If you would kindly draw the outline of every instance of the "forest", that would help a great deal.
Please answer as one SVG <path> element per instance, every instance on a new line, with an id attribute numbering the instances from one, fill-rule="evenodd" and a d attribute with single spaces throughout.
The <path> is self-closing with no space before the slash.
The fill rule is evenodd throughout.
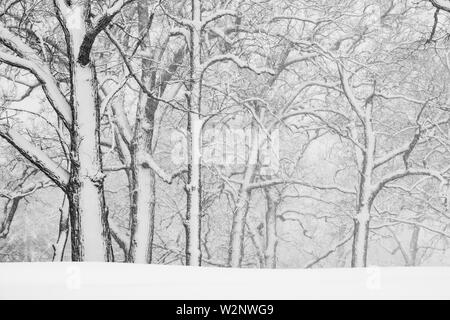
<path id="1" fill-rule="evenodd" d="M 450 0 L 0 0 L 0 262 L 107 262 L 235 268 L 363 268 L 371 266 L 450 266 Z"/>

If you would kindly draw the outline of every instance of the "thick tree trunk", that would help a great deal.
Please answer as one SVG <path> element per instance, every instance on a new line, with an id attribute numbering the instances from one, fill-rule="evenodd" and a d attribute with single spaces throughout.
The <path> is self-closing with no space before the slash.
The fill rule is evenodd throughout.
<path id="1" fill-rule="evenodd" d="M 105 209 L 104 188 L 104 177 L 102 165 L 102 156 L 100 144 L 100 114 L 97 89 L 98 85 L 95 72 L 95 68 L 89 60 L 87 64 L 79 62 L 78 57 L 82 55 L 82 44 L 85 38 L 87 27 L 82 23 L 70 31 L 70 40 L 72 68 L 72 103 L 73 121 L 71 131 L 71 176 L 68 188 L 68 193 L 70 208 L 69 212 L 71 227 L 72 257 L 73 261 L 110 261 L 112 255 L 107 213 Z M 79 13 L 78 21 L 85 21 L 85 12 L 81 10 L 73 10 L 74 14 Z"/>
<path id="2" fill-rule="evenodd" d="M 102 156 L 100 146 L 100 123 L 96 89 L 97 83 L 93 66 L 82 66 L 76 63 L 73 74 L 74 84 L 74 115 L 72 131 L 71 160 L 71 177 L 68 189 L 68 193 L 70 205 L 71 236 L 72 242 L 72 260 L 77 261 L 109 261 L 111 253 L 110 238 L 104 195 L 104 176 L 102 168 Z"/>

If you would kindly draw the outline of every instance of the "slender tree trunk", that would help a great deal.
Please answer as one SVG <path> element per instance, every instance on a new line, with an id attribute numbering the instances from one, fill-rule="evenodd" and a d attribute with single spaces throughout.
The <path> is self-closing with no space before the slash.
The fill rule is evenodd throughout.
<path id="1" fill-rule="evenodd" d="M 132 199 L 131 228 L 131 237 L 128 262 L 147 264 L 152 263 L 152 248 L 154 229 L 155 192 L 155 177 L 152 170 L 145 167 L 139 159 L 143 159 L 140 155 L 139 147 L 137 147 L 138 150 L 133 149 L 132 156 L 132 190 L 133 194 Z"/>
<path id="2" fill-rule="evenodd" d="M 345 268 L 347 264 L 347 250 L 346 246 L 341 246 L 337 249 L 336 253 L 338 259 L 337 263 L 337 267 L 340 268 Z M 346 236 L 347 229 L 347 225 L 346 224 L 342 224 L 339 228 L 339 242 L 344 241 L 344 240 Z"/>
<path id="3" fill-rule="evenodd" d="M 372 181 L 375 164 L 376 139 L 372 121 L 372 113 L 373 103 L 369 102 L 366 107 L 365 114 L 365 118 L 363 122 L 364 128 L 365 151 L 362 157 L 362 168 L 360 176 L 360 184 L 357 215 L 354 220 L 355 225 L 354 236 L 352 262 L 352 267 L 357 268 L 367 268 L 368 245 L 370 229 L 371 210 L 373 199 Z"/>
<path id="4" fill-rule="evenodd" d="M 244 179 L 239 192 L 239 198 L 234 212 L 230 240 L 228 265 L 233 268 L 238 268 L 242 267 L 242 262 L 244 254 L 245 226 L 251 198 L 251 193 L 248 189 L 249 184 L 254 181 L 258 166 L 260 141 L 260 130 L 259 125 L 254 118 L 252 122 L 251 140 L 249 148 L 249 156 L 244 176 Z M 291 49 L 291 45 L 287 45 L 285 52 L 281 56 L 280 63 L 280 67 L 283 66 L 288 56 Z M 260 108 L 257 104 L 255 108 L 256 113 L 261 121 L 264 117 L 265 113 L 264 108 Z M 279 72 L 276 76 L 270 77 L 267 83 L 269 87 L 273 86 L 281 72 Z M 276 243 L 270 242 L 272 252 L 269 259 L 272 259 L 276 248 Z M 269 265 L 274 265 L 273 260 Z M 273 241 L 272 234 L 270 241 Z M 273 228 L 270 232 L 274 232 Z"/>
<path id="5" fill-rule="evenodd" d="M 410 265 L 408 265 L 412 267 L 420 265 L 419 264 L 418 258 L 419 244 L 420 231 L 421 231 L 420 227 L 416 226 L 415 225 L 413 232 L 410 244 Z"/>
<path id="6" fill-rule="evenodd" d="M 241 268 L 244 252 L 245 224 L 249 208 L 251 193 L 248 189 L 250 183 L 253 182 L 256 172 L 259 153 L 259 127 L 255 120 L 253 120 L 252 127 L 249 157 L 248 159 L 247 166 L 239 193 L 239 197 L 237 203 L 233 216 L 232 228 L 231 232 L 228 263 L 231 268 Z"/>
<path id="7" fill-rule="evenodd" d="M 137 112 L 135 128 L 135 134 L 131 148 L 131 169 L 132 175 L 131 184 L 132 196 L 131 221 L 131 237 L 128 262 L 147 264 L 152 262 L 152 250 L 154 230 L 155 206 L 155 173 L 145 163 L 146 155 L 153 153 L 152 147 L 155 123 L 155 116 L 158 105 L 158 103 L 146 95 L 145 93 L 141 92 Z M 138 24 L 141 37 L 147 32 L 149 21 L 149 5 L 147 1 L 140 1 L 138 4 Z M 147 59 L 142 59 L 141 63 L 142 69 L 142 83 L 151 89 L 155 82 L 155 72 L 152 68 L 152 62 Z M 146 36 L 141 46 L 143 50 L 151 48 L 147 45 L 150 40 Z"/>
<path id="8" fill-rule="evenodd" d="M 186 264 L 192 266 L 201 266 L 202 262 L 201 241 L 201 182 L 202 140 L 202 119 L 201 112 L 202 88 L 201 35 L 201 1 L 197 0 L 192 0 L 192 20 L 195 26 L 190 33 L 190 78 L 189 91 L 187 98 L 189 107 L 188 122 L 188 183 L 186 187 L 187 196 L 186 231 Z"/>
<path id="9" fill-rule="evenodd" d="M 60 218 L 58 234 L 58 238 L 55 244 L 53 245 L 54 253 L 52 261 L 55 262 L 62 262 L 64 259 L 65 251 L 68 238 L 70 229 L 69 224 L 69 219 L 68 208 L 61 207 L 60 210 Z"/>
<path id="10" fill-rule="evenodd" d="M 244 254 L 244 251 L 245 223 L 249 208 L 250 194 L 245 190 L 241 190 L 239 199 L 234 211 L 233 218 L 231 236 L 230 242 L 229 257 L 229 261 L 228 263 L 231 268 L 241 268 Z M 246 190 L 246 185 L 241 188 Z"/>
<path id="11" fill-rule="evenodd" d="M 265 222 L 266 227 L 265 242 L 265 268 L 277 269 L 277 247 L 278 243 L 277 232 L 277 204 L 270 190 L 265 190 L 267 207 L 266 212 Z"/>

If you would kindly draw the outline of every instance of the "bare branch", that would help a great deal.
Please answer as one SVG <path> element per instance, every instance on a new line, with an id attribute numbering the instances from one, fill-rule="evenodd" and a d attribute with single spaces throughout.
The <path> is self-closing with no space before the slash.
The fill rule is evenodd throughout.
<path id="1" fill-rule="evenodd" d="M 351 232 L 346 238 L 333 246 L 332 245 L 332 249 L 331 249 L 324 254 L 310 262 L 305 265 L 304 269 L 309 269 L 327 258 L 332 254 L 336 252 L 337 250 L 345 245 L 353 239 L 353 232 Z"/>

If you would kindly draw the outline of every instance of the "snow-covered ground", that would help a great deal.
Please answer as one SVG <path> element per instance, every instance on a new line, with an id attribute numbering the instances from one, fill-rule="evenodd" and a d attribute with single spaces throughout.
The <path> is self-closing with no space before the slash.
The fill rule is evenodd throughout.
<path id="1" fill-rule="evenodd" d="M 352 270 L 348 269 L 336 270 L 238 270 L 207 268 L 202 269 L 179 267 L 114 264 L 65 264 L 0 264 L 0 299 L 18 298 L 31 299 L 35 298 L 46 299 L 112 298 L 117 299 L 337 299 L 420 299 L 450 299 L 450 268 L 370 268 L 366 270 Z"/>

